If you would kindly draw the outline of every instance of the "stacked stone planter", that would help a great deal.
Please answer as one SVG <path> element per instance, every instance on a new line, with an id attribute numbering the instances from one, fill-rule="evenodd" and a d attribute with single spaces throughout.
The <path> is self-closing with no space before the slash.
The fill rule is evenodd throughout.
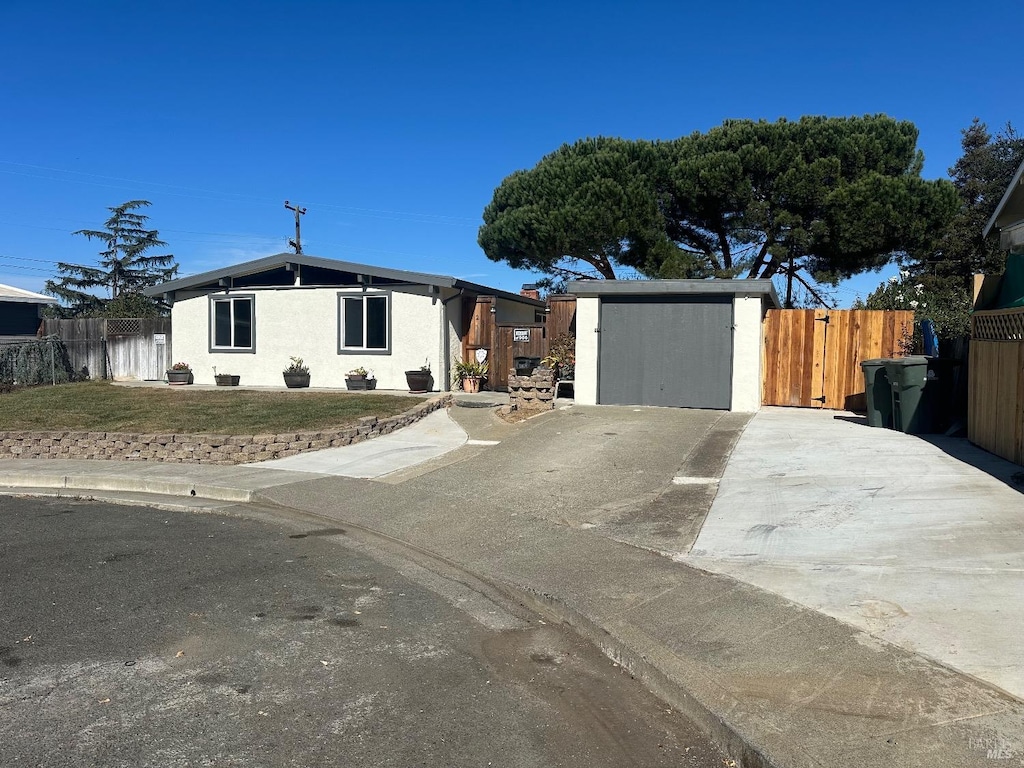
<path id="1" fill-rule="evenodd" d="M 434 398 L 398 415 L 382 419 L 373 416 L 361 418 L 356 426 L 333 430 L 251 435 L 106 433 L 102 432 L 0 432 L 0 458 L 41 459 L 92 459 L 233 465 L 286 457 L 304 452 L 354 444 L 386 434 L 413 423 L 435 410 L 450 404 L 451 395 Z"/>
<path id="2" fill-rule="evenodd" d="M 537 368 L 531 376 L 508 376 L 508 386 L 510 398 L 510 406 L 512 410 L 533 411 L 550 410 L 554 408 L 554 371 L 544 368 Z"/>

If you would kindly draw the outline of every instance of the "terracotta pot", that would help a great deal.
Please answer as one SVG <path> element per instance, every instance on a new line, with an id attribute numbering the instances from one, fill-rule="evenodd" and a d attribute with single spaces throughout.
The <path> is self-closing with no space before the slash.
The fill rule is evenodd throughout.
<path id="1" fill-rule="evenodd" d="M 481 387 L 482 377 L 478 376 L 467 376 L 462 379 L 463 390 L 468 393 L 478 393 Z"/>

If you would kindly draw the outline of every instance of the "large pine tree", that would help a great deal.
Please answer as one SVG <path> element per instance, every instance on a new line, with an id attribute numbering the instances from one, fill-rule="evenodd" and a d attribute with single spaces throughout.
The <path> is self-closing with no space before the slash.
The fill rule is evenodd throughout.
<path id="1" fill-rule="evenodd" d="M 886 265 L 897 253 L 925 249 L 958 206 L 951 183 L 921 179 L 922 155 L 916 148 L 917 130 L 913 124 L 879 115 L 849 118 L 805 117 L 797 121 L 730 120 L 711 130 L 660 143 L 609 138 L 587 139 L 561 148 L 543 158 L 533 169 L 515 172 L 503 181 L 484 211 L 478 241 L 488 258 L 561 278 L 592 277 L 614 278 L 621 267 L 654 277 L 769 277 L 803 270 L 818 281 L 831 282 Z"/>
<path id="2" fill-rule="evenodd" d="M 74 234 L 101 241 L 105 247 L 99 253 L 99 266 L 94 266 L 57 262 L 58 278 L 46 281 L 46 291 L 62 301 L 62 313 L 71 316 L 97 316 L 109 314 L 108 310 L 118 310 L 119 315 L 129 306 L 134 316 L 153 316 L 163 313 L 159 303 L 141 294 L 144 288 L 174 278 L 179 268 L 172 254 L 148 255 L 149 250 L 167 245 L 159 237 L 158 231 L 147 227 L 149 217 L 136 211 L 152 204 L 145 200 L 132 200 L 108 209 L 111 213 L 100 230 L 77 230 Z M 97 288 L 107 295 L 96 295 Z"/>

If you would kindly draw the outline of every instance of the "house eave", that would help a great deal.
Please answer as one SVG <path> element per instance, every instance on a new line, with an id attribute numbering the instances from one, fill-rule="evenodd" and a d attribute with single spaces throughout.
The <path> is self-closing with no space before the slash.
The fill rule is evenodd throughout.
<path id="1" fill-rule="evenodd" d="M 1024 193 L 1021 188 L 1024 177 L 1024 161 L 1018 168 L 995 210 L 983 230 L 983 236 L 987 238 L 994 228 L 998 227 L 1002 228 L 1014 224 L 1024 218 L 1024 216 L 1018 215 L 1009 220 L 1004 215 L 1014 198 Z M 1024 207 L 1024 199 L 1021 199 L 1021 207 Z"/>
<path id="2" fill-rule="evenodd" d="M 381 279 L 409 285 L 419 285 L 459 290 L 482 295 L 493 295 L 540 307 L 545 306 L 543 302 L 469 282 L 460 280 L 455 277 L 387 268 L 314 256 L 285 253 L 275 255 L 165 282 L 145 289 L 146 296 L 172 298 L 177 291 L 215 292 L 229 286 L 232 280 L 281 269 L 290 269 L 296 265 Z"/>

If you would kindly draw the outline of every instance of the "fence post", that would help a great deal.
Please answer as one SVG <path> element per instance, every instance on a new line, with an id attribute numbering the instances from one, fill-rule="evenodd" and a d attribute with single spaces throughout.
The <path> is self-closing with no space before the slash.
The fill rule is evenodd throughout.
<path id="1" fill-rule="evenodd" d="M 104 336 L 101 340 L 102 366 L 103 370 L 102 377 L 103 381 L 107 379 L 108 368 L 107 361 L 107 341 Z"/>
<path id="2" fill-rule="evenodd" d="M 49 342 L 50 355 L 51 371 L 51 377 L 52 385 L 56 385 L 55 368 L 55 354 L 54 347 L 55 343 L 53 339 L 50 339 Z"/>

